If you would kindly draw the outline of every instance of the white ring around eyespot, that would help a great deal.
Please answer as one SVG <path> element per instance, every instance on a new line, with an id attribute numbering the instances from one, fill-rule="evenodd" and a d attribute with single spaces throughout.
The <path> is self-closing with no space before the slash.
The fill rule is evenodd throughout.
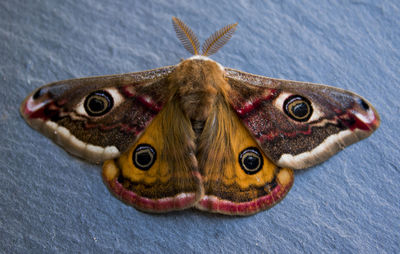
<path id="1" fill-rule="evenodd" d="M 298 94 L 283 92 L 274 100 L 274 106 L 284 113 L 286 116 L 286 114 L 284 111 L 284 104 L 285 100 L 291 96 L 296 95 Z M 323 113 L 322 112 L 317 105 L 307 98 L 311 103 L 311 106 L 313 111 L 311 117 L 306 121 L 304 122 L 309 122 L 316 121 L 322 118 L 323 117 Z M 291 121 L 296 121 L 294 120 L 290 118 Z"/>
<path id="2" fill-rule="evenodd" d="M 106 88 L 104 89 L 99 89 L 107 92 L 112 96 L 113 100 L 113 107 L 108 113 L 112 111 L 113 109 L 121 104 L 123 100 L 123 97 L 118 90 L 119 89 L 113 88 Z M 87 95 L 79 102 L 75 108 L 75 112 L 81 115 L 88 117 L 92 117 L 94 116 L 89 116 L 86 111 L 84 105 L 85 100 L 88 95 Z M 96 91 L 92 91 L 90 94 L 93 92 L 95 92 Z M 100 117 L 102 116 L 97 116 Z"/>

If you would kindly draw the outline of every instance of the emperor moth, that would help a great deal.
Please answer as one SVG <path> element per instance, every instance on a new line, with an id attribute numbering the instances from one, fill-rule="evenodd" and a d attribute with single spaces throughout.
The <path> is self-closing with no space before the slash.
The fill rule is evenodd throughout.
<path id="1" fill-rule="evenodd" d="M 347 146 L 368 136 L 379 127 L 379 117 L 372 105 L 359 95 L 338 88 L 317 84 L 277 79 L 251 74 L 225 67 L 208 57 L 215 53 L 232 37 L 237 24 L 228 25 L 217 31 L 206 40 L 200 53 L 200 43 L 191 29 L 180 20 L 174 17 L 173 24 L 178 37 L 186 48 L 193 56 L 174 65 L 146 71 L 115 75 L 74 79 L 55 82 L 39 88 L 27 97 L 21 105 L 20 111 L 28 124 L 53 140 L 72 154 L 95 163 L 103 162 L 103 177 L 110 190 L 119 198 L 142 211 L 163 212 L 193 207 L 207 211 L 233 215 L 249 215 L 269 208 L 284 198 L 294 182 L 293 169 L 307 168 L 322 162 Z"/>

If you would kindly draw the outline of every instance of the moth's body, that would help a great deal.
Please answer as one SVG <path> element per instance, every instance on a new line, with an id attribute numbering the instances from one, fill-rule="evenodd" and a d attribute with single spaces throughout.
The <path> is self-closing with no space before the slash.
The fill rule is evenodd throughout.
<path id="1" fill-rule="evenodd" d="M 21 106 L 21 113 L 31 126 L 53 139 L 71 153 L 90 161 L 99 162 L 104 161 L 103 170 L 104 180 L 116 196 L 137 208 L 145 211 L 162 212 L 193 207 L 213 212 L 238 215 L 247 215 L 269 208 L 278 202 L 286 195 L 293 183 L 293 169 L 306 168 L 322 162 L 345 147 L 371 134 L 379 125 L 379 116 L 373 107 L 361 97 L 353 93 L 336 88 L 315 84 L 275 79 L 250 74 L 224 67 L 206 56 L 215 52 L 230 38 L 236 25 L 230 25 L 218 31 L 208 39 L 203 47 L 203 56 L 198 55 L 199 44 L 192 31 L 174 17 L 174 26 L 185 48 L 196 55 L 173 66 L 136 73 L 60 81 L 40 88 L 25 99 Z"/>
<path id="2" fill-rule="evenodd" d="M 229 90 L 229 86 L 224 78 L 223 69 L 215 62 L 208 58 L 204 57 L 205 58 L 192 58 L 182 61 L 177 67 L 171 75 L 170 80 L 170 90 L 173 94 L 176 90 L 183 111 L 188 118 L 189 119 L 195 122 L 204 122 L 208 117 L 212 108 L 216 101 L 218 96 L 226 96 L 226 92 Z"/>

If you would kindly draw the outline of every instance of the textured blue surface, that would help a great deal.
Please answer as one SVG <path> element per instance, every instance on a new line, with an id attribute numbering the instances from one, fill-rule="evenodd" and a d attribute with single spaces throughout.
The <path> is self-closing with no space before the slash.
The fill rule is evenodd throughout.
<path id="1" fill-rule="evenodd" d="M 15 253 L 139 252 L 204 253 L 208 252 L 247 253 L 263 252 L 276 253 L 328 252 L 347 253 L 394 253 L 399 251 L 400 227 L 399 104 L 400 92 L 400 6 L 399 1 L 360 0 L 356 1 L 267 1 L 238 1 L 234 4 L 230 1 L 122 1 L 86 0 L 82 1 L 0 1 L 0 143 L 0 252 Z M 170 20 L 172 16 L 179 16 L 204 40 L 211 33 L 227 24 L 239 22 L 238 30 L 230 42 L 212 58 L 223 65 L 249 72 L 278 78 L 323 83 L 351 90 L 364 96 L 377 108 L 382 120 L 381 128 L 369 138 L 348 148 L 323 164 L 302 172 L 296 172 L 295 184 L 286 198 L 272 209 L 246 218 L 220 216 L 191 210 L 161 215 L 145 214 L 125 205 L 110 194 L 101 179 L 101 168 L 72 157 L 45 137 L 28 127 L 18 113 L 19 104 L 30 91 L 46 83 L 63 79 L 137 71 L 174 64 L 189 56 L 176 38 Z"/>

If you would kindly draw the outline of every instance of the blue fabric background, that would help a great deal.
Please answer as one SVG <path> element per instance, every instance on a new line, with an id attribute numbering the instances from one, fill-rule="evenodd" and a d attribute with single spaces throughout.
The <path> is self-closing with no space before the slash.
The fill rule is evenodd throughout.
<path id="1" fill-rule="evenodd" d="M 399 251 L 400 229 L 399 105 L 400 49 L 400 3 L 394 0 L 321 1 L 317 0 L 261 1 L 110 1 L 105 0 L 63 1 L 0 1 L 0 144 L 0 252 L 7 253 L 148 253 L 152 252 L 187 253 L 255 253 L 259 252 L 278 253 L 326 252 L 345 253 L 394 253 Z M 171 24 L 171 16 L 178 16 L 192 28 L 203 41 L 214 31 L 230 23 L 239 22 L 238 29 L 232 40 L 212 58 L 226 66 L 257 74 L 279 78 L 328 84 L 353 91 L 365 97 L 377 108 L 382 120 L 381 128 L 369 138 L 348 148 L 321 165 L 296 173 L 295 183 L 288 195 L 281 203 L 271 209 L 249 217 L 228 217 L 191 210 L 159 215 L 145 214 L 125 205 L 110 194 L 101 178 L 101 167 L 77 159 L 28 126 L 19 115 L 18 108 L 25 96 L 36 88 L 50 82 L 64 79 L 138 71 L 178 63 L 180 59 L 190 56 L 177 40 Z"/>

